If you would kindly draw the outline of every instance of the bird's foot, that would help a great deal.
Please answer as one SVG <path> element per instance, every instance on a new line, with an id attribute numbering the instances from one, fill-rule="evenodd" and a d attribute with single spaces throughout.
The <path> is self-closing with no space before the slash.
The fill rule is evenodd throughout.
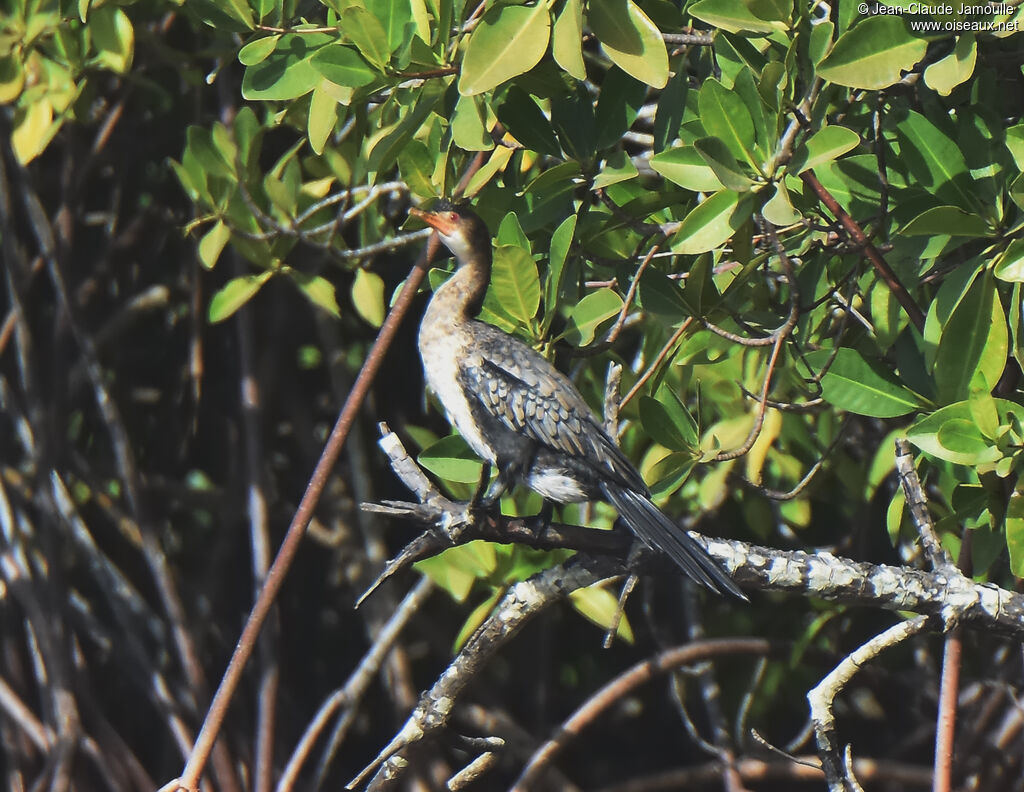
<path id="1" fill-rule="evenodd" d="M 541 509 L 537 514 L 524 520 L 526 526 L 534 536 L 534 545 L 538 544 L 551 524 L 553 516 L 554 505 L 551 501 L 545 500 Z"/>

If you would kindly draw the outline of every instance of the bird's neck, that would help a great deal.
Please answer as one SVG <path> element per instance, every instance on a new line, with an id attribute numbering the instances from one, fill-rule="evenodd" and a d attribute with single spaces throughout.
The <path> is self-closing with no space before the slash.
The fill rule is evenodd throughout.
<path id="1" fill-rule="evenodd" d="M 491 274 L 491 252 L 488 245 L 487 251 L 481 251 L 468 258 L 459 261 L 459 265 L 456 271 L 435 293 L 428 308 L 428 316 L 424 320 L 433 319 L 440 322 L 460 322 L 476 317 L 480 312 Z"/>

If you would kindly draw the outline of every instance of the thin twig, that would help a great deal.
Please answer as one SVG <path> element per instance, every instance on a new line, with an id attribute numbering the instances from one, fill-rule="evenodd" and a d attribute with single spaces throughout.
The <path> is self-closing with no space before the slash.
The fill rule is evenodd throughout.
<path id="1" fill-rule="evenodd" d="M 594 694 L 554 731 L 555 735 L 536 750 L 509 792 L 525 792 L 538 782 L 544 769 L 586 725 L 591 723 L 603 712 L 643 684 L 658 676 L 684 665 L 716 657 L 738 654 L 760 656 L 772 653 L 773 644 L 765 639 L 749 638 L 699 641 L 665 651 L 624 671 Z"/>
<path id="2" fill-rule="evenodd" d="M 900 281 L 895 273 L 875 246 L 860 227 L 820 182 L 814 173 L 812 168 L 800 174 L 801 178 L 843 226 L 853 239 L 861 248 L 865 257 L 870 261 L 878 275 L 886 284 L 919 332 L 923 332 L 925 317 L 921 309 Z"/>

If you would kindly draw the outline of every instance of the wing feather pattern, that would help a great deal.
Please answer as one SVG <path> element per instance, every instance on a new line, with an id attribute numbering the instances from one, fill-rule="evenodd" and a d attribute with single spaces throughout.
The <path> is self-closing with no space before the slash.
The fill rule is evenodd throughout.
<path id="1" fill-rule="evenodd" d="M 746 596 L 704 549 L 655 505 L 641 476 L 602 427 L 572 382 L 533 349 L 490 325 L 479 323 L 475 330 L 474 357 L 460 365 L 460 374 L 468 396 L 489 416 L 520 436 L 525 436 L 552 451 L 566 456 L 579 471 L 589 470 L 588 486 L 604 495 L 638 537 L 650 547 L 667 555 L 687 574 L 700 584 L 717 593 L 728 592 L 742 599 Z"/>
<path id="2" fill-rule="evenodd" d="M 533 349 L 490 326 L 481 324 L 501 336 L 493 338 L 489 331 L 478 337 L 481 359 L 462 367 L 460 372 L 469 394 L 479 402 L 485 411 L 513 431 L 529 438 L 553 451 L 566 454 L 590 468 L 597 477 L 612 476 L 623 485 L 646 492 L 646 486 L 634 467 L 604 430 L 572 382 Z"/>

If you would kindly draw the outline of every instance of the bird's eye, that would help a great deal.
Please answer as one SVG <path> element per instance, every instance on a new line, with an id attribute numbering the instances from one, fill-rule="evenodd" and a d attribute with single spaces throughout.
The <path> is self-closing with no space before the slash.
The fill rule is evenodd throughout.
<path id="1" fill-rule="evenodd" d="M 458 215 L 454 212 L 449 212 L 447 215 L 447 219 L 451 222 L 455 223 L 458 219 Z"/>

